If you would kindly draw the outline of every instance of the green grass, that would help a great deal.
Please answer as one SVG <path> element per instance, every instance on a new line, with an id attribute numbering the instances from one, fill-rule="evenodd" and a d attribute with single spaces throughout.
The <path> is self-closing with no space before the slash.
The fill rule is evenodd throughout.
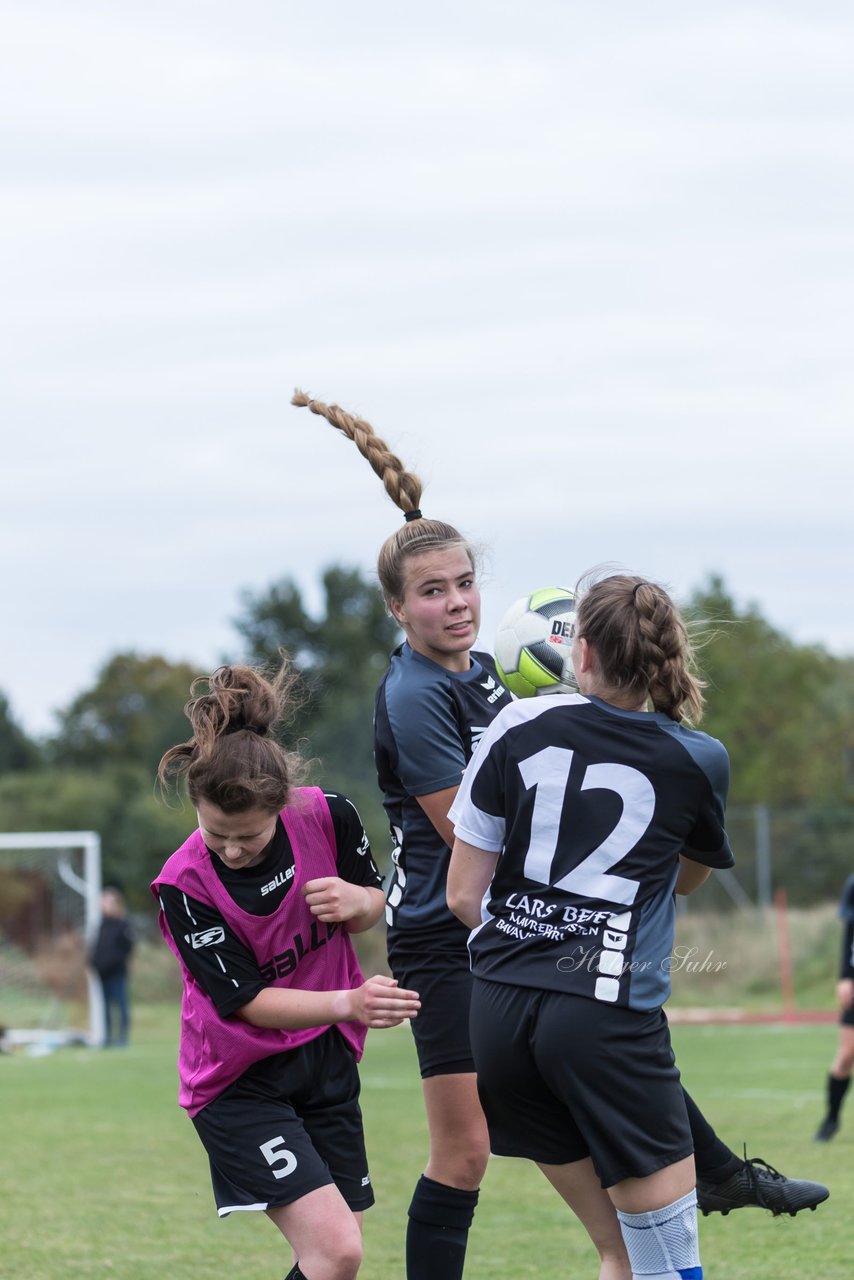
<path id="1" fill-rule="evenodd" d="M 235 1215 L 221 1222 L 215 1215 L 204 1152 L 177 1103 L 176 1057 L 177 1007 L 137 1005 L 133 1044 L 125 1051 L 62 1050 L 46 1057 L 0 1057 L 3 1187 L 0 1197 L 0 1276 L 24 1280 L 194 1280 L 226 1273 L 242 1280 L 280 1280 L 291 1264 L 277 1231 L 259 1214 Z M 852 1273 L 849 1214 L 854 1198 L 854 1109 L 836 1141 L 823 1147 L 810 1141 L 822 1109 L 822 1083 L 837 1040 L 834 1026 L 755 1027 L 676 1026 L 673 1038 L 686 1083 L 726 1142 L 767 1159 L 786 1172 L 828 1183 L 832 1198 L 815 1212 L 779 1220 L 755 1209 L 701 1219 L 701 1246 L 705 1272 L 711 1280 L 847 1279 Z M 377 1205 L 365 1215 L 365 1258 L 359 1280 L 401 1280 L 407 1199 L 425 1161 L 426 1142 L 420 1090 L 409 1031 L 371 1032 L 363 1067 L 363 1104 Z M 488 1170 L 471 1239 L 466 1280 L 503 1280 L 507 1276 L 592 1280 L 598 1268 L 586 1235 L 536 1170 L 522 1162 L 495 1159 Z"/>

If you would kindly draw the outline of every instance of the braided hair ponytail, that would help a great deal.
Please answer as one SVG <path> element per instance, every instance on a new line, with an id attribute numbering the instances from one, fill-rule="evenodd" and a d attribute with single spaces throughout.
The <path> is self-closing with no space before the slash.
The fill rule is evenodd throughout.
<path id="1" fill-rule="evenodd" d="M 405 468 L 403 463 L 367 421 L 344 410 L 339 406 L 326 404 L 297 389 L 290 402 L 297 407 L 305 407 L 322 417 L 353 442 L 381 480 L 391 501 L 404 513 L 405 523 L 383 543 L 378 556 L 377 573 L 387 606 L 404 597 L 406 566 L 408 558 L 423 552 L 462 547 L 468 556 L 474 572 L 479 558 L 473 547 L 454 526 L 441 521 L 423 518 L 420 508 L 423 486 L 419 477 Z"/>
<path id="2" fill-rule="evenodd" d="M 659 585 L 636 576 L 615 574 L 580 589 L 576 615 L 577 634 L 595 647 L 604 683 L 633 698 L 648 698 L 654 708 L 679 723 L 685 717 L 698 724 L 703 710 L 702 682 L 694 672 L 693 651 L 687 627 L 669 594 Z"/>

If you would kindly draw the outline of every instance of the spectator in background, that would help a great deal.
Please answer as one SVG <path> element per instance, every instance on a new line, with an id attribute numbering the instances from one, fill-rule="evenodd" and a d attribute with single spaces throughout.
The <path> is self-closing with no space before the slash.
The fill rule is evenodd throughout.
<path id="1" fill-rule="evenodd" d="M 826 1081 L 827 1111 L 815 1136 L 817 1142 L 829 1142 L 839 1130 L 842 1105 L 849 1088 L 854 1064 L 854 874 L 846 880 L 841 897 L 839 913 L 843 923 L 842 951 L 836 993 L 840 1011 L 838 1047 Z"/>
<path id="2" fill-rule="evenodd" d="M 135 943 L 122 892 L 115 886 L 107 886 L 102 890 L 101 901 L 102 920 L 90 951 L 89 962 L 100 981 L 103 995 L 105 1019 L 105 1047 L 123 1047 L 128 1045 L 130 1026 L 129 983 L 129 965 Z"/>

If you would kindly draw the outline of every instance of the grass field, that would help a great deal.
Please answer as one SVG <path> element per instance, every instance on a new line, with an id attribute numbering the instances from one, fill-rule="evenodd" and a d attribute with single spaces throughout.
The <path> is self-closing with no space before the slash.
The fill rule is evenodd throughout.
<path id="1" fill-rule="evenodd" d="M 3 1186 L 0 1198 L 0 1276 L 14 1280 L 193 1280 L 227 1273 L 239 1280 L 280 1280 L 291 1264 L 278 1234 L 262 1216 L 248 1213 L 220 1221 L 214 1212 L 204 1152 L 177 1103 L 176 1058 L 177 1006 L 143 1005 L 137 1007 L 133 1046 L 124 1051 L 61 1050 L 47 1057 L 0 1057 Z M 808 1276 L 847 1280 L 854 1272 L 849 1210 L 854 1200 L 854 1113 L 834 1143 L 822 1147 L 810 1141 L 822 1107 L 822 1083 L 836 1042 L 834 1026 L 772 1027 L 676 1026 L 673 1038 L 686 1083 L 726 1141 L 793 1173 L 828 1183 L 832 1198 L 815 1212 L 779 1219 L 754 1209 L 700 1219 L 704 1273 L 712 1280 L 800 1280 Z M 365 1258 L 359 1280 L 401 1280 L 406 1205 L 425 1158 L 425 1132 L 410 1033 L 405 1028 L 371 1033 L 363 1066 L 363 1104 L 377 1204 L 365 1217 Z M 532 1166 L 496 1158 L 488 1171 L 471 1240 L 465 1280 L 504 1280 L 505 1276 L 594 1280 L 596 1259 L 583 1231 Z"/>

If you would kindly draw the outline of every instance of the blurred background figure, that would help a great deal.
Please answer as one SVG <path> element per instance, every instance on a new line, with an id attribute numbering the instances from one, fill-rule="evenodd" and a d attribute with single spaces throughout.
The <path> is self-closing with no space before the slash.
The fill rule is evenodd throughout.
<path id="1" fill-rule="evenodd" d="M 89 963 L 100 979 L 103 994 L 105 1021 L 105 1034 L 104 1047 L 122 1047 L 128 1045 L 130 1028 L 129 975 L 130 961 L 135 942 L 122 891 L 114 885 L 103 888 L 101 899 L 102 920 L 90 951 Z"/>
<path id="2" fill-rule="evenodd" d="M 842 952 L 836 994 L 840 1010 L 839 1034 L 837 1050 L 826 1081 L 827 1107 L 826 1113 L 815 1135 L 816 1142 L 828 1142 L 835 1136 L 839 1128 L 842 1105 L 849 1088 L 854 1064 L 854 873 L 846 881 L 842 892 L 839 911 L 843 924 Z"/>

